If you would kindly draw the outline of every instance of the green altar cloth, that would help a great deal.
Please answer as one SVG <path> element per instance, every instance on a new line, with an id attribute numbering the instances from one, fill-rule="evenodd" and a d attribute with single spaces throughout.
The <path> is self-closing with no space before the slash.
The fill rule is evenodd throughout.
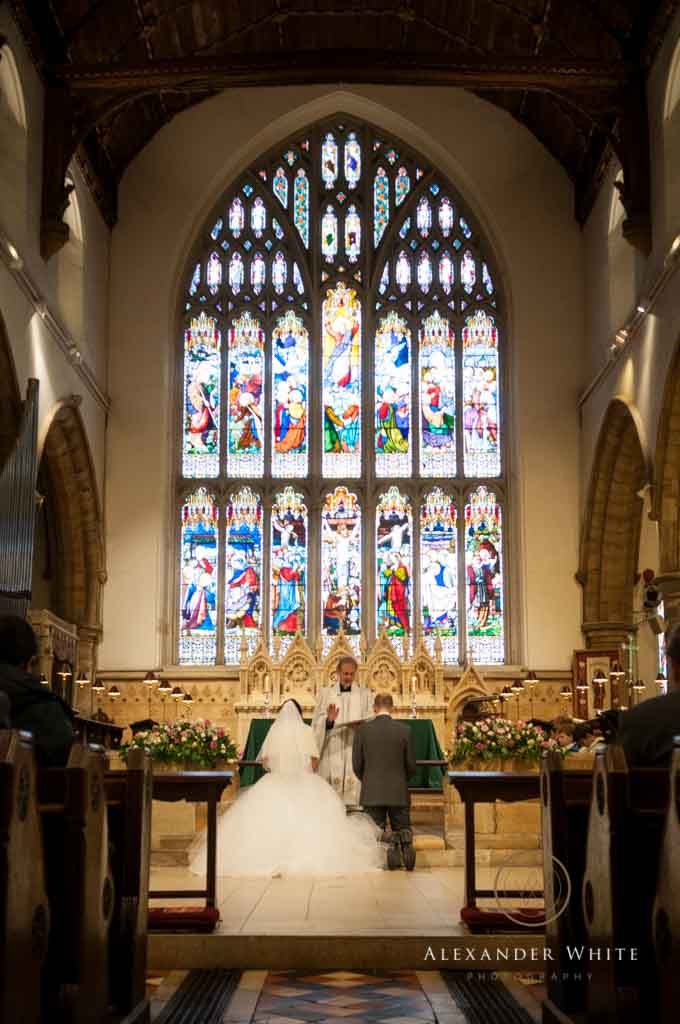
<path id="1" fill-rule="evenodd" d="M 409 726 L 413 732 L 417 760 L 443 760 L 443 755 L 431 719 L 399 719 Z M 248 761 L 255 759 L 274 719 L 252 719 L 242 759 Z M 409 788 L 441 791 L 442 787 L 443 769 L 436 766 L 421 765 L 409 780 Z M 260 766 L 245 766 L 240 769 L 240 787 L 251 785 L 265 774 Z M 311 720 L 305 720 L 309 725 Z"/>

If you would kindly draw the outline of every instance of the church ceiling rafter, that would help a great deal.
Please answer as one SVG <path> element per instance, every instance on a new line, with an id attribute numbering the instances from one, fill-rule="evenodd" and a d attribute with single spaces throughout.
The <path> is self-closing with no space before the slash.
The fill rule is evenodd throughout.
<path id="1" fill-rule="evenodd" d="M 115 224 L 117 183 L 128 165 L 162 126 L 178 113 L 225 88 L 330 83 L 432 85 L 467 88 L 511 114 L 531 131 L 561 164 L 575 185 L 575 216 L 583 224 L 602 180 L 602 167 L 615 152 L 624 169 L 623 202 L 626 208 L 629 240 L 644 251 L 649 245 L 649 153 L 639 140 L 649 135 L 642 103 L 645 75 L 680 0 L 615 0 L 469 0 L 443 3 L 438 0 L 356 0 L 352 3 L 264 0 L 256 5 L 218 5 L 209 0 L 120 0 L 114 5 L 95 0 L 74 5 L 67 0 L 9 0 L 48 89 L 48 112 L 59 129 L 46 127 L 45 166 L 56 181 L 44 187 L 42 252 L 47 258 L 66 241 L 62 220 L 65 199 L 58 172 L 76 154 L 107 222 Z"/>

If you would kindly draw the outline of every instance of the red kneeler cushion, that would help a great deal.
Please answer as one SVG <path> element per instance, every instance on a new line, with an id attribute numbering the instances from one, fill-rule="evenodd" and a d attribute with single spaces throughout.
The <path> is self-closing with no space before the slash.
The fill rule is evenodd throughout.
<path id="1" fill-rule="evenodd" d="M 513 920 L 504 912 L 497 910 L 487 910 L 476 907 L 463 907 L 461 911 L 461 921 L 473 932 L 525 932 L 530 929 L 538 933 L 545 924 L 545 908 L 508 908 L 508 912 L 512 915 Z"/>
<path id="2" fill-rule="evenodd" d="M 220 919 L 218 908 L 200 907 L 153 907 L 148 910 L 148 931 L 192 932 L 207 933 L 213 931 Z"/>

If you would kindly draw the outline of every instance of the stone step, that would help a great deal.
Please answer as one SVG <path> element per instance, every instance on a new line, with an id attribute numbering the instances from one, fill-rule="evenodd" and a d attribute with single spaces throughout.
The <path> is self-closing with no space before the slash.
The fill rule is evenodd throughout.
<path id="1" fill-rule="evenodd" d="M 152 867 L 185 867 L 189 865 L 189 849 L 177 850 L 170 849 L 166 850 L 155 849 L 151 851 L 151 855 L 150 862 Z"/>
<path id="2" fill-rule="evenodd" d="M 162 834 L 157 837 L 155 841 L 155 848 L 161 850 L 181 850 L 186 849 L 190 846 L 194 839 L 194 833 L 178 833 L 176 834 Z"/>

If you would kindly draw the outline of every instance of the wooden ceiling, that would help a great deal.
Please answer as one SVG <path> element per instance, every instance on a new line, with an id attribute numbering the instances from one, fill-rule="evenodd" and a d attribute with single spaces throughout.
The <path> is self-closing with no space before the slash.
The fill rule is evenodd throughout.
<path id="1" fill-rule="evenodd" d="M 644 149 L 643 164 L 648 160 L 644 83 L 647 70 L 680 0 L 345 0 L 81 0 L 8 0 L 47 86 L 46 167 L 62 166 L 77 148 L 94 192 L 109 223 L 116 222 L 116 186 L 129 163 L 175 114 L 228 86 L 331 82 L 453 85 L 470 88 L 523 123 L 560 162 L 576 186 L 575 213 L 582 223 L 590 208 L 610 152 L 616 150 L 624 169 L 623 195 L 632 242 L 639 245 L 650 175 L 634 150 Z M 57 182 L 43 202 L 43 226 L 53 235 L 46 248 L 58 248 L 63 190 Z"/>

